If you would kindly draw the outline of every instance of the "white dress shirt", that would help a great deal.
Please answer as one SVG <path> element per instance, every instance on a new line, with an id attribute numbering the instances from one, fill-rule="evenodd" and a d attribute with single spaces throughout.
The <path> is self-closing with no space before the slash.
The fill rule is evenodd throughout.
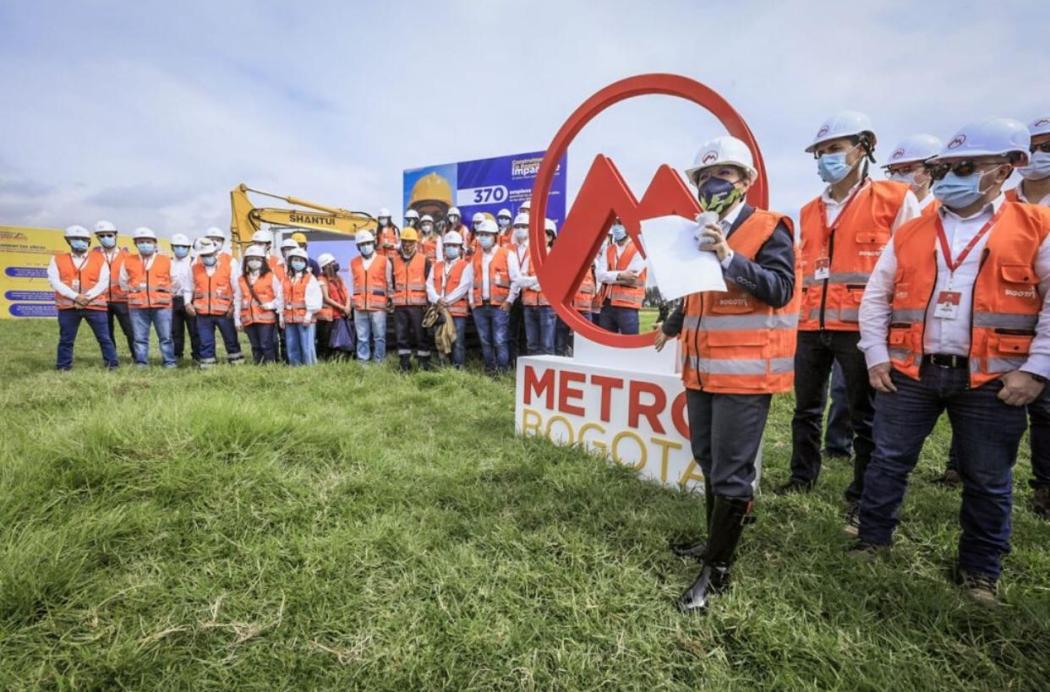
<path id="1" fill-rule="evenodd" d="M 931 301 L 926 312 L 923 345 L 924 353 L 967 356 L 970 350 L 972 297 L 982 254 L 993 228 L 983 236 L 953 273 L 949 272 L 938 241 L 933 242 L 937 265 L 937 276 Z M 891 307 L 897 263 L 893 242 L 886 246 L 868 282 L 859 311 L 860 340 L 858 346 L 865 353 L 868 368 L 889 361 L 887 340 L 892 311 Z M 1045 299 L 1050 286 L 1050 237 L 1039 247 L 1034 268 L 1039 279 L 1038 289 L 1044 300 L 1028 360 L 1020 369 L 1050 378 L 1050 303 Z M 976 214 L 965 219 L 943 205 L 938 211 L 954 261 L 966 246 L 993 216 L 1005 199 L 1001 195 Z M 951 290 L 961 293 L 955 319 L 935 318 L 936 298 L 941 292 L 948 289 L 951 281 Z"/>
<path id="2" fill-rule="evenodd" d="M 451 304 L 461 299 L 471 290 L 473 283 L 473 264 L 463 259 L 458 259 L 453 262 L 443 261 L 443 268 L 442 295 L 435 290 L 434 283 L 434 274 L 437 266 L 436 262 L 431 265 L 431 270 L 426 279 L 426 288 L 430 304 L 436 304 L 438 300 L 443 299 L 447 304 Z M 463 270 L 459 284 L 452 290 L 448 291 L 448 281 L 450 273 L 456 264 L 464 261 L 466 265 Z"/>
<path id="3" fill-rule="evenodd" d="M 608 264 L 607 251 L 603 250 L 599 255 L 597 259 L 596 270 L 596 281 L 600 284 L 615 284 L 621 272 L 616 270 L 610 270 Z M 626 270 L 640 275 L 646 268 L 645 261 L 640 252 L 636 252 L 634 256 L 629 263 Z M 615 258 L 618 263 L 623 253 L 634 242 L 628 238 L 623 245 L 616 243 L 613 244 L 615 248 Z"/>
<path id="4" fill-rule="evenodd" d="M 1038 206 L 1050 207 L 1050 194 L 1046 195 L 1040 200 L 1036 201 L 1028 199 L 1024 192 L 1022 184 L 1018 184 L 1015 189 L 1019 200 L 1020 201 L 1025 203 L 1034 204 Z"/>
<path id="5" fill-rule="evenodd" d="M 121 266 L 119 271 L 118 282 L 122 290 L 126 292 L 130 292 L 132 288 L 129 283 L 126 260 Z M 156 252 L 148 256 L 138 255 L 143 258 L 143 265 L 146 271 L 149 271 L 158 253 Z M 129 258 L 133 256 L 129 254 Z"/>
<path id="6" fill-rule="evenodd" d="M 831 198 L 830 194 L 831 186 L 826 187 L 821 196 L 825 209 L 825 221 L 828 228 L 832 225 L 845 207 L 846 203 L 850 201 L 859 187 L 870 182 L 871 178 L 865 178 L 857 183 L 843 199 L 838 201 Z M 908 190 L 890 230 L 894 232 L 904 223 L 921 215 L 922 208 L 912 191 Z"/>
<path id="7" fill-rule="evenodd" d="M 53 290 L 63 296 L 73 301 L 81 292 L 62 282 L 54 255 L 50 260 L 47 270 L 48 281 Z M 89 300 L 93 299 L 109 288 L 110 276 L 108 265 L 104 262 L 101 267 L 97 284 L 82 294 Z M 88 251 L 80 255 L 70 253 L 74 265 L 78 270 L 83 267 L 88 258 Z"/>
<path id="8" fill-rule="evenodd" d="M 377 258 L 386 260 L 386 285 L 388 293 L 393 282 L 392 271 L 392 262 L 378 252 L 375 252 L 369 257 L 360 256 L 364 268 L 367 273 L 372 264 Z M 354 281 L 352 265 L 350 269 L 347 273 L 349 278 L 346 282 L 348 294 L 351 298 L 354 294 Z"/>
<path id="9" fill-rule="evenodd" d="M 500 246 L 495 245 L 487 251 L 481 249 L 481 300 L 491 300 L 490 274 L 490 264 Z M 512 303 L 519 293 L 514 291 L 514 285 L 520 277 L 520 260 L 517 254 L 517 245 L 506 246 L 507 255 L 508 279 L 511 285 L 510 293 L 507 300 Z M 471 307 L 476 306 L 474 302 L 474 294 L 472 290 L 469 296 Z M 471 266 L 472 284 L 480 279 L 473 276 L 473 266 Z"/>
<path id="10" fill-rule="evenodd" d="M 529 268 L 529 241 L 524 243 L 510 246 L 508 250 L 508 265 L 511 281 L 511 286 L 508 301 L 513 303 L 524 289 L 533 289 L 539 287 L 538 278 L 534 275 L 526 274 Z"/>
<path id="11" fill-rule="evenodd" d="M 929 205 L 935 201 L 935 197 L 931 193 L 927 193 L 921 200 L 918 200 L 918 204 L 920 213 L 924 212 Z"/>
<path id="12" fill-rule="evenodd" d="M 239 274 L 232 273 L 231 268 L 230 281 L 233 292 L 233 300 L 232 304 L 235 308 L 240 302 L 240 293 Z M 182 292 L 184 304 L 188 305 L 192 304 L 194 287 L 192 277 L 192 267 L 191 270 L 191 277 L 189 283 L 184 287 Z M 209 266 L 202 263 L 199 264 L 204 268 L 206 273 L 209 277 L 213 275 L 218 265 Z M 221 255 L 218 261 L 223 261 Z"/>
<path id="13" fill-rule="evenodd" d="M 172 292 L 176 296 L 181 296 L 188 291 L 192 291 L 192 260 L 189 255 L 183 258 L 172 257 L 171 264 Z"/>

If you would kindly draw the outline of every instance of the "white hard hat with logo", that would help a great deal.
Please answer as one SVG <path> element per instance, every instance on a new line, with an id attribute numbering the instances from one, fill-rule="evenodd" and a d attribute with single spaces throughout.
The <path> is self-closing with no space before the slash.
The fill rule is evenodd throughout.
<path id="1" fill-rule="evenodd" d="M 867 134 L 871 136 L 873 143 L 876 138 L 869 117 L 865 114 L 855 111 L 840 111 L 828 119 L 821 125 L 809 146 L 804 150 L 808 153 L 812 153 L 817 146 L 830 140 Z"/>
<path id="2" fill-rule="evenodd" d="M 116 233 L 118 232 L 116 227 L 111 221 L 101 220 L 95 224 L 94 231 L 96 234 L 103 233 Z"/>
<path id="3" fill-rule="evenodd" d="M 882 167 L 887 168 L 891 166 L 920 162 L 924 162 L 936 156 L 943 147 L 943 143 L 938 137 L 928 134 L 916 134 L 905 138 L 899 142 L 890 155 L 887 164 Z"/>
<path id="4" fill-rule="evenodd" d="M 333 254 L 329 253 L 322 253 L 317 260 L 319 268 L 323 268 L 328 265 L 335 262 L 335 258 Z"/>
<path id="5" fill-rule="evenodd" d="M 78 225 L 72 225 L 66 228 L 64 235 L 65 238 L 70 239 L 78 238 L 83 239 L 90 240 L 90 233 L 85 227 Z"/>
<path id="6" fill-rule="evenodd" d="M 283 239 L 280 247 L 281 251 L 288 249 L 299 249 L 300 247 L 298 243 L 294 240 L 290 238 Z"/>
<path id="7" fill-rule="evenodd" d="M 245 258 L 255 257 L 256 258 L 266 258 L 266 250 L 262 245 L 253 244 L 246 249 L 244 253 Z"/>
<path id="8" fill-rule="evenodd" d="M 526 200 L 520 205 L 519 210 L 520 211 L 528 212 L 530 210 L 530 206 L 531 200 Z"/>
<path id="9" fill-rule="evenodd" d="M 485 219 L 485 215 L 481 212 L 475 212 L 472 216 L 472 223 L 478 223 Z"/>
<path id="10" fill-rule="evenodd" d="M 497 225 L 492 219 L 485 218 L 480 223 L 475 233 L 487 233 L 496 234 L 500 231 Z"/>
<path id="11" fill-rule="evenodd" d="M 370 243 L 375 243 L 375 236 L 371 231 L 363 230 L 356 233 L 355 238 L 355 243 L 358 245 Z"/>
<path id="12" fill-rule="evenodd" d="M 1028 127 L 1031 137 L 1033 138 L 1038 136 L 1050 134 L 1050 115 L 1035 119 L 1031 122 Z"/>
<path id="13" fill-rule="evenodd" d="M 391 214 L 388 208 L 381 208 L 377 214 L 377 218 L 390 218 Z"/>
<path id="14" fill-rule="evenodd" d="M 287 256 L 290 259 L 294 257 L 300 258 L 308 261 L 309 257 L 306 251 L 298 247 L 289 252 Z"/>
<path id="15" fill-rule="evenodd" d="M 446 216 L 450 217 L 453 216 L 461 217 L 461 213 L 458 207 L 451 207 L 448 211 Z"/>
<path id="16" fill-rule="evenodd" d="M 190 240 L 186 235 L 179 233 L 172 235 L 170 242 L 171 246 L 190 246 L 191 244 Z"/>
<path id="17" fill-rule="evenodd" d="M 519 213 L 515 218 L 513 222 L 513 226 L 517 226 L 521 225 L 528 226 L 529 222 L 529 215 L 526 213 Z"/>
<path id="18" fill-rule="evenodd" d="M 430 214 L 425 214 L 421 217 L 420 222 L 422 223 L 426 223 L 428 222 L 433 223 L 433 218 Z"/>
<path id="19" fill-rule="evenodd" d="M 409 209 L 405 212 L 404 217 L 406 219 L 419 219 L 419 215 L 417 211 L 413 209 Z"/>
<path id="20" fill-rule="evenodd" d="M 442 241 L 444 245 L 463 245 L 463 240 L 462 235 L 457 231 L 448 231 L 443 237 Z"/>
<path id="21" fill-rule="evenodd" d="M 723 165 L 732 165 L 743 169 L 747 172 L 749 179 L 753 179 L 758 175 L 753 165 L 753 158 L 750 150 L 744 142 L 737 138 L 726 135 L 709 140 L 702 145 L 696 155 L 693 167 L 685 171 L 687 178 L 695 184 L 698 173 L 705 168 Z"/>
<path id="22" fill-rule="evenodd" d="M 147 227 L 138 227 L 133 231 L 132 236 L 133 241 L 144 240 L 151 240 L 156 241 L 157 237 L 153 230 Z"/>
<path id="23" fill-rule="evenodd" d="M 955 134 L 941 150 L 934 160 L 944 160 L 992 156 L 1002 156 L 1019 155 L 1012 161 L 1017 165 L 1027 165 L 1031 138 L 1028 129 L 1018 120 L 1007 118 L 996 118 L 966 125 Z"/>
<path id="24" fill-rule="evenodd" d="M 258 230 L 253 233 L 251 240 L 252 243 L 263 244 L 263 245 L 272 243 L 273 237 L 272 232 L 262 230 Z"/>
<path id="25" fill-rule="evenodd" d="M 497 218 L 512 218 L 511 211 L 510 213 L 509 209 L 504 208 L 499 210 L 497 214 Z"/>
<path id="26" fill-rule="evenodd" d="M 214 254 L 219 251 L 219 246 L 211 240 L 207 238 L 202 238 L 197 241 L 197 254 L 200 256 L 206 256 Z"/>
<path id="27" fill-rule="evenodd" d="M 225 240 L 226 238 L 226 233 L 222 229 L 213 226 L 208 228 L 205 232 L 205 237 L 210 238 L 215 238 Z"/>

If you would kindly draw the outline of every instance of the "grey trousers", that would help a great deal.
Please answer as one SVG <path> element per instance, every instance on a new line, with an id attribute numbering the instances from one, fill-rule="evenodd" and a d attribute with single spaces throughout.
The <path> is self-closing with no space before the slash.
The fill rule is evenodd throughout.
<path id="1" fill-rule="evenodd" d="M 704 474 L 710 481 L 714 494 L 737 499 L 746 499 L 754 496 L 756 481 L 756 461 L 769 411 L 771 394 L 716 394 L 687 388 L 686 399 L 693 457 L 697 460 Z"/>

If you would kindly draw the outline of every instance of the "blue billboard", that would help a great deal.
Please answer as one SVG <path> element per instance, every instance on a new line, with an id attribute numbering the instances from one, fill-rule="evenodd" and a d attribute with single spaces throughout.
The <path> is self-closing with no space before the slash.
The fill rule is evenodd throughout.
<path id="1" fill-rule="evenodd" d="M 464 222 L 469 226 L 473 213 L 483 212 L 494 218 L 500 209 L 508 208 L 513 216 L 525 201 L 529 200 L 544 152 L 540 151 L 500 157 L 427 166 L 405 170 L 403 177 L 404 210 L 415 209 L 420 215 L 429 214 L 438 222 L 442 221 L 451 206 L 460 208 Z M 547 210 L 547 217 L 555 220 L 560 228 L 566 212 L 567 157 L 563 156 L 554 175 Z"/>

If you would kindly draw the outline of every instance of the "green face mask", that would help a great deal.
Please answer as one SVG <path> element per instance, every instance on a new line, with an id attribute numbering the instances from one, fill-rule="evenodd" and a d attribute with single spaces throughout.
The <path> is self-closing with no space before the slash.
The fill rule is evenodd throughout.
<path id="1" fill-rule="evenodd" d="M 720 215 L 743 197 L 743 193 L 734 183 L 718 178 L 712 177 L 702 183 L 698 191 L 698 200 L 704 211 L 713 212 Z"/>

